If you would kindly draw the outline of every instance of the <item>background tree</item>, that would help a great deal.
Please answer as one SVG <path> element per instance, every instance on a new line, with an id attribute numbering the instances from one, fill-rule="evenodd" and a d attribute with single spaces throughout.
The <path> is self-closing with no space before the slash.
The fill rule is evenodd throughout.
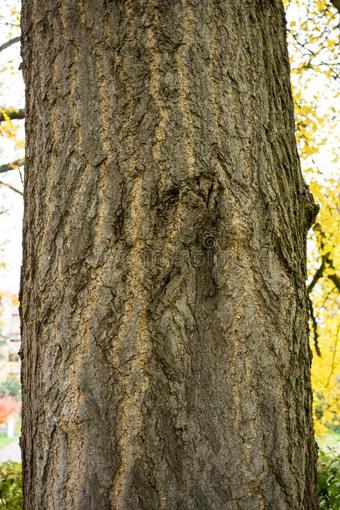
<path id="1" fill-rule="evenodd" d="M 5 423 L 10 415 L 19 410 L 20 406 L 20 405 L 16 399 L 9 395 L 5 395 L 7 396 L 0 396 L 0 424 Z"/>
<path id="2" fill-rule="evenodd" d="M 297 138 L 302 169 L 320 209 L 317 221 L 310 233 L 309 252 L 309 282 L 308 287 L 311 330 L 311 343 L 315 354 L 312 369 L 314 395 L 315 427 L 318 434 L 336 430 L 340 431 L 339 413 L 340 403 L 340 389 L 339 370 L 340 362 L 338 309 L 339 305 L 340 277 L 336 275 L 336 270 L 339 266 L 340 231 L 339 226 L 339 187 L 337 160 L 337 152 L 339 145 L 339 131 L 338 127 L 339 111 L 339 95 L 337 80 L 339 76 L 338 43 L 339 13 L 332 3 L 325 0 L 290 0 L 286 5 L 288 20 L 288 36 L 297 127 Z"/>
<path id="3" fill-rule="evenodd" d="M 23 150 L 24 146 L 23 135 L 23 125 L 24 111 L 22 107 L 23 102 L 21 82 L 22 82 L 21 72 L 19 70 L 20 59 L 18 59 L 18 55 L 20 47 L 20 1 L 8 0 L 3 0 L 1 4 L 0 21 L 1 30 L 0 51 L 0 159 L 0 190 L 6 188 L 12 191 L 21 193 L 22 186 L 20 180 L 12 179 L 13 169 L 21 169 L 23 165 Z M 0 199 L 4 196 L 2 192 Z"/>
<path id="4" fill-rule="evenodd" d="M 0 383 L 0 397 L 10 396 L 11 397 L 15 398 L 16 400 L 20 400 L 21 392 L 21 387 L 20 382 L 17 378 L 12 376 L 13 377 L 7 377 L 7 379 Z"/>

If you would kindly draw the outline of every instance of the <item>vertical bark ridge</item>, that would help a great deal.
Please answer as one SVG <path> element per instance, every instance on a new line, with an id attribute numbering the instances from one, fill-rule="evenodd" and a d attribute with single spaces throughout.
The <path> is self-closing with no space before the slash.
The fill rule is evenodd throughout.
<path id="1" fill-rule="evenodd" d="M 184 138 L 182 141 L 186 151 L 187 162 L 186 166 L 189 178 L 195 174 L 194 164 L 195 165 L 194 149 L 193 132 L 189 96 L 188 71 L 189 50 L 192 43 L 192 27 L 193 21 L 190 6 L 187 0 L 181 0 L 182 14 L 182 20 L 183 40 L 176 54 L 176 58 L 178 77 L 179 95 L 178 100 L 184 128 Z"/>
<path id="2" fill-rule="evenodd" d="M 86 305 L 80 318 L 80 326 L 82 346 L 76 364 L 76 379 L 79 393 L 77 405 L 81 424 L 80 433 L 83 442 L 82 451 L 83 468 L 79 486 L 79 494 L 76 504 L 79 509 L 85 507 L 94 508 L 100 505 L 109 506 L 112 475 L 117 465 L 116 440 L 112 430 L 115 426 L 114 420 L 110 423 L 111 405 L 101 406 L 101 399 L 110 397 L 110 390 L 105 387 L 113 384 L 115 374 L 109 372 L 112 361 L 110 354 L 110 331 L 98 333 L 98 321 L 110 328 L 110 321 L 104 308 L 106 302 L 111 300 L 110 281 L 107 277 L 106 266 L 113 263 L 111 247 L 115 240 L 110 217 L 114 212 L 114 206 L 108 198 L 112 195 L 112 174 L 116 167 L 110 144 L 110 111 L 107 90 L 111 90 L 111 81 L 104 66 L 107 62 L 102 58 L 101 49 L 106 33 L 102 34 L 99 25 L 98 30 L 98 41 L 95 45 L 92 37 L 93 23 L 93 14 L 87 2 L 80 2 L 81 29 L 77 35 L 77 59 L 78 63 L 77 86 L 78 98 L 85 93 L 84 110 L 80 110 L 80 127 L 81 131 L 80 146 L 87 160 L 87 167 L 94 179 L 90 192 L 84 190 L 89 196 L 90 220 L 92 227 L 92 244 L 85 262 L 88 268 L 87 283 L 82 294 Z M 90 133 L 84 131 L 90 117 Z M 98 493 L 94 493 L 94 487 L 100 486 Z M 91 84 L 84 88 L 87 80 L 91 80 Z M 93 82 L 93 75 L 98 78 Z M 92 377 L 87 377 L 90 370 Z"/>
<path id="3" fill-rule="evenodd" d="M 165 171 L 161 148 L 166 136 L 166 129 L 165 129 L 169 119 L 169 115 L 167 107 L 160 90 L 160 85 L 159 81 L 161 60 L 154 31 L 158 24 L 158 11 L 154 2 L 151 2 L 149 8 L 152 13 L 153 11 L 153 19 L 150 20 L 150 26 L 148 29 L 148 37 L 146 41 L 146 46 L 150 53 L 150 85 L 151 93 L 158 110 L 158 120 L 155 131 L 155 141 L 152 150 L 152 155 L 160 174 L 160 189 L 164 189 L 164 175 Z"/>
<path id="4" fill-rule="evenodd" d="M 130 272 L 128 279 L 130 298 L 126 303 L 126 307 L 123 314 L 123 322 L 117 336 L 117 343 L 124 334 L 126 327 L 131 319 L 137 320 L 138 333 L 137 334 L 135 351 L 130 364 L 130 376 L 124 381 L 125 391 L 125 399 L 122 404 L 122 408 L 120 448 L 120 465 L 114 481 L 113 494 L 113 501 L 117 509 L 123 509 L 130 489 L 131 479 L 131 472 L 133 468 L 141 427 L 142 417 L 140 411 L 145 393 L 148 387 L 148 378 L 145 372 L 146 362 L 149 356 L 149 345 L 150 339 L 146 316 L 147 303 L 143 286 L 144 267 L 141 258 L 141 248 L 140 229 L 143 216 L 141 205 L 141 192 L 142 180 L 140 176 L 135 182 L 135 187 L 133 193 L 133 199 L 131 203 L 133 228 L 133 245 L 130 255 Z M 141 375 L 136 386 L 136 374 Z"/>
<path id="5" fill-rule="evenodd" d="M 150 338 L 146 315 L 147 302 L 144 287 L 145 271 L 142 258 L 143 240 L 142 224 L 145 219 L 145 214 L 143 208 L 143 175 L 137 167 L 138 154 L 134 154 L 129 162 L 130 167 L 128 173 L 132 175 L 138 172 L 134 177 L 129 204 L 129 220 L 126 225 L 131 249 L 129 255 L 129 269 L 126 289 L 128 294 L 128 298 L 125 303 L 120 326 L 115 342 L 118 348 L 127 341 L 123 338 L 129 334 L 129 322 L 134 321 L 137 326 L 137 330 L 131 359 L 127 360 L 128 370 L 121 382 L 124 388 L 124 395 L 121 407 L 121 413 L 119 447 L 120 462 L 113 481 L 112 494 L 112 505 L 118 510 L 125 509 L 131 487 L 131 480 L 135 459 L 139 455 L 140 443 L 140 433 L 142 425 L 141 407 L 148 387 L 148 377 L 146 371 L 146 363 L 149 356 L 149 346 Z M 127 2 L 126 7 L 126 17 L 128 21 L 130 38 L 134 33 L 134 21 L 133 2 Z M 128 99 L 127 124 L 132 117 L 133 94 L 132 89 L 128 87 Z M 132 135 L 127 136 L 127 146 L 135 147 L 135 141 Z M 123 74 L 122 81 L 129 83 L 128 77 Z M 156 88 L 152 91 L 157 94 Z"/>
<path id="6" fill-rule="evenodd" d="M 218 84 L 218 78 L 216 75 L 216 51 L 218 42 L 217 39 L 217 33 L 216 20 L 214 14 L 214 0 L 208 0 L 206 16 L 207 23 L 210 23 L 210 36 L 209 59 L 209 73 L 210 79 L 208 83 L 210 87 L 211 105 L 213 112 L 214 130 L 213 128 L 214 137 L 211 141 L 212 146 L 216 145 L 215 150 L 219 152 L 222 146 L 220 122 L 220 118 L 218 106 L 218 99 L 219 95 Z"/>

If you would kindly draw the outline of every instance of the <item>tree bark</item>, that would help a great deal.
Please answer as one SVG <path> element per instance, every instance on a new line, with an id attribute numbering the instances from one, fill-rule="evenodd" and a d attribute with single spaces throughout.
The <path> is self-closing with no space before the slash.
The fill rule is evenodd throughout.
<path id="1" fill-rule="evenodd" d="M 315 459 L 312 420 L 306 293 L 306 236 L 315 208 L 301 174 L 296 147 L 283 8 L 278 0 L 141 0 L 121 2 L 117 0 L 24 0 L 22 21 L 27 143 L 25 186 L 24 249 L 21 296 L 23 384 L 23 457 L 25 510 L 133 510 L 316 510 Z"/>

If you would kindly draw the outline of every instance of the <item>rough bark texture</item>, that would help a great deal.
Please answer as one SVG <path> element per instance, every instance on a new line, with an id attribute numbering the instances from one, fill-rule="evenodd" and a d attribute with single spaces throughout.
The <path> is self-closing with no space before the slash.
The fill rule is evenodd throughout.
<path id="1" fill-rule="evenodd" d="M 27 97 L 27 144 L 23 265 L 21 303 L 23 343 L 23 447 L 25 510 L 284 510 L 315 510 L 315 473 L 305 281 L 305 238 L 313 212 L 313 204 L 301 175 L 296 148 L 282 2 L 271 0 L 78 0 L 23 0 L 23 55 Z"/>

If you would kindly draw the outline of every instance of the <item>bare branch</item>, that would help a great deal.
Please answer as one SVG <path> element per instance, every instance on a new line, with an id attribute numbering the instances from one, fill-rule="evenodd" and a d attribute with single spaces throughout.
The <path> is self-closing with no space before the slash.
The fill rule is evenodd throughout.
<path id="1" fill-rule="evenodd" d="M 334 7 L 340 12 L 340 0 L 330 0 Z"/>
<path id="2" fill-rule="evenodd" d="M 329 280 L 331 280 L 334 284 L 339 292 L 340 292 L 340 278 L 335 274 L 330 274 L 332 275 L 327 275 Z"/>
<path id="3" fill-rule="evenodd" d="M 335 272 L 332 274 L 326 274 L 327 278 L 332 281 L 339 293 L 340 291 L 340 279 L 336 272 L 333 261 L 331 257 L 331 253 L 327 252 L 326 254 L 322 255 L 321 260 L 321 264 L 315 273 L 310 283 L 307 287 L 308 294 L 310 294 L 317 283 L 324 275 L 327 266 Z M 321 251 L 324 247 L 325 234 L 322 230 L 320 223 L 315 223 L 313 227 L 316 234 L 319 239 Z"/>
<path id="4" fill-rule="evenodd" d="M 316 271 L 311 281 L 307 287 L 308 294 L 310 294 L 319 280 L 323 277 L 326 267 L 328 266 L 335 272 L 333 261 L 330 256 L 329 252 L 322 256 L 321 263 L 319 267 Z M 332 281 L 339 292 L 340 292 L 340 278 L 335 274 L 327 274 L 327 278 Z"/>
<path id="5" fill-rule="evenodd" d="M 18 169 L 20 177 L 21 184 L 24 186 L 24 179 L 23 174 L 20 166 Z"/>
<path id="6" fill-rule="evenodd" d="M 329 254 L 322 256 L 322 260 L 321 264 L 315 273 L 310 283 L 307 287 L 307 291 L 309 295 L 310 294 L 319 280 L 320 279 L 322 278 L 325 268 L 326 264 L 326 258 L 327 258 Z"/>
<path id="7" fill-rule="evenodd" d="M 0 46 L 0 52 L 4 51 L 6 49 L 16 43 L 20 41 L 21 37 L 19 36 L 14 38 L 13 38 L 8 41 Z"/>
<path id="8" fill-rule="evenodd" d="M 16 160 L 6 164 L 0 166 L 0 174 L 3 173 L 5 173 L 9 171 L 18 169 L 19 167 L 23 166 L 25 161 L 24 158 L 22 158 L 17 160 Z"/>
<path id="9" fill-rule="evenodd" d="M 25 110 L 23 109 L 0 109 L 0 122 L 4 122 L 6 120 L 6 116 L 13 120 L 23 119 L 25 116 Z"/>
<path id="10" fill-rule="evenodd" d="M 11 185 L 2 181 L 0 181 L 0 185 L 2 185 L 21 195 L 22 197 L 23 195 L 23 193 L 19 190 Z"/>
<path id="11" fill-rule="evenodd" d="M 337 351 L 337 346 L 339 338 L 339 332 L 340 326 L 338 326 L 336 335 L 335 336 L 335 344 L 334 344 L 332 360 L 331 365 L 331 370 L 329 374 L 328 381 L 327 379 L 326 387 L 328 387 L 332 376 L 336 367 L 336 361 L 335 359 Z"/>
<path id="12" fill-rule="evenodd" d="M 314 346 L 316 352 L 319 357 L 321 356 L 318 340 L 319 335 L 318 334 L 318 327 L 316 318 L 314 314 L 313 304 L 311 299 L 309 295 L 307 297 L 308 310 L 310 319 L 311 319 L 313 335 Z"/>
<path id="13" fill-rule="evenodd" d="M 318 326 L 313 307 L 313 303 L 310 295 L 317 283 L 321 279 L 325 276 L 330 280 L 331 280 L 340 293 L 340 278 L 335 274 L 335 270 L 333 261 L 331 257 L 331 253 L 328 252 L 321 256 L 321 263 L 319 267 L 316 271 L 311 281 L 307 287 L 307 300 L 309 315 L 311 321 L 312 327 L 313 339 L 316 352 L 318 356 L 321 356 L 320 348 L 318 342 Z M 317 223 L 314 226 L 314 230 L 320 238 L 320 248 L 323 249 L 324 247 L 324 241 L 325 235 L 321 228 L 321 224 Z M 327 267 L 332 269 L 334 272 L 334 274 L 325 274 Z"/>

